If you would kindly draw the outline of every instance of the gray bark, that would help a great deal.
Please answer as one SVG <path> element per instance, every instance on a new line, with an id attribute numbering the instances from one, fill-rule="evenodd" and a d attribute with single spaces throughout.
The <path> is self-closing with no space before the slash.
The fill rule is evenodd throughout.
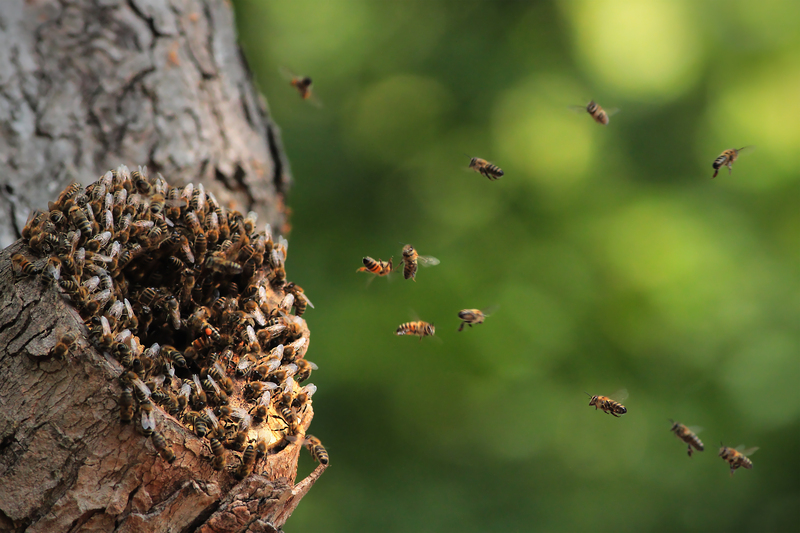
<path id="1" fill-rule="evenodd" d="M 233 201 L 240 211 L 256 210 L 260 220 L 280 229 L 285 221 L 283 200 L 291 179 L 277 129 L 255 89 L 237 44 L 232 10 L 225 0 L 17 0 L 0 2 L 0 234 L 0 249 L 17 239 L 32 209 L 42 209 L 73 179 L 87 185 L 108 170 L 122 165 L 147 165 L 151 174 L 162 172 L 173 185 L 200 181 L 223 202 Z"/>

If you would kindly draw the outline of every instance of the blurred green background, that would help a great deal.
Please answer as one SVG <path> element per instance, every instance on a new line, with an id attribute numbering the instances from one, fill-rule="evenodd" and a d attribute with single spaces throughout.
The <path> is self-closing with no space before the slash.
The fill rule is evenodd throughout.
<path id="1" fill-rule="evenodd" d="M 800 246 L 800 4 L 794 0 L 721 2 L 636 1 L 505 2 L 271 1 L 234 1 L 243 48 L 282 132 L 296 182 L 288 200 L 293 214 L 287 270 L 317 306 L 305 314 L 313 334 L 308 358 L 319 365 L 312 431 L 330 451 L 331 466 L 292 516 L 286 531 L 348 532 L 623 531 L 797 531 L 800 514 Z M 357 271 L 363 255 L 398 261 L 403 242 L 441 260 L 441 265 L 418 272 L 417 281 L 375 279 Z M 720 444 L 760 446 L 751 471 L 739 470 L 733 478 L 717 453 Z M 629 414 L 617 420 L 588 406 L 587 392 L 607 395 L 627 387 Z M 702 427 L 706 451 L 688 459 L 684 445 L 669 432 L 669 418 Z M 281 66 L 312 77 L 323 109 L 304 103 L 278 72 Z M 393 330 L 416 315 L 436 324 L 438 340 L 395 337 Z M 620 111 L 605 128 L 567 108 L 592 100 Z M 459 309 L 500 305 L 485 324 L 457 333 Z M 714 179 L 711 164 L 724 148 L 758 146 Z M 502 166 L 506 176 L 495 182 L 469 171 L 467 153 Z M 302 455 L 301 477 L 315 467 L 306 453 Z"/>

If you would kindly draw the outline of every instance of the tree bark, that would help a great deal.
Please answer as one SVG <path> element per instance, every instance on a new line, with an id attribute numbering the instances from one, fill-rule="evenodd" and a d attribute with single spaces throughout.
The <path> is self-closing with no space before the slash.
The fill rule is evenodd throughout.
<path id="1" fill-rule="evenodd" d="M 277 129 L 252 83 L 251 77 L 237 44 L 231 6 L 224 0 L 31 0 L 0 3 L 0 173 L 0 249 L 17 239 L 32 209 L 42 209 L 73 179 L 86 185 L 120 164 L 148 166 L 151 174 L 162 172 L 173 186 L 200 181 L 224 203 L 234 202 L 242 212 L 253 210 L 279 230 L 285 221 L 284 197 L 291 179 Z"/>
<path id="2" fill-rule="evenodd" d="M 86 185 L 120 164 L 147 165 L 152 175 L 161 171 L 171 184 L 203 183 L 221 202 L 254 211 L 278 230 L 287 222 L 283 199 L 291 180 L 277 128 L 256 92 L 236 43 L 231 7 L 224 0 L 126 0 L 31 0 L 0 3 L 0 174 L 0 248 L 18 239 L 31 209 L 44 209 L 70 181 Z M 43 283 L 40 277 L 15 277 L 10 256 L 27 247 L 20 240 L 0 252 L 0 531 L 160 531 L 189 532 L 278 531 L 326 466 L 321 465 L 300 484 L 294 485 L 302 439 L 259 461 L 255 472 L 239 483 L 228 471 L 213 471 L 209 446 L 159 408 L 154 409 L 158 429 L 171 444 L 177 458 L 172 465 L 160 458 L 151 441 L 120 422 L 118 405 L 121 389 L 117 378 L 123 370 L 116 359 L 92 346 L 83 319 L 53 284 Z M 48 356 L 65 331 L 79 331 L 78 341 L 64 360 Z M 310 407 L 304 411 L 297 435 L 302 438 L 314 415 Z"/>

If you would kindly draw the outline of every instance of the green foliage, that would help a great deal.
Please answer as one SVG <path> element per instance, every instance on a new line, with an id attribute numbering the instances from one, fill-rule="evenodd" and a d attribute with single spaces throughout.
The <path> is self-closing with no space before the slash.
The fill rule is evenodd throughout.
<path id="1" fill-rule="evenodd" d="M 309 359 L 319 364 L 313 430 L 331 454 L 331 466 L 289 523 L 297 531 L 785 531 L 797 528 L 800 479 L 796 450 L 800 435 L 799 380 L 800 154 L 800 11 L 792 0 L 763 2 L 613 1 L 513 2 L 241 1 L 235 3 L 243 47 L 283 134 L 296 182 L 289 200 L 294 213 L 287 269 L 317 306 L 305 315 L 313 332 Z M 417 282 L 368 278 L 355 272 L 363 255 L 398 261 L 407 241 L 442 264 L 419 272 Z M 719 444 L 760 446 L 751 471 L 739 470 L 731 480 L 726 463 L 716 456 Z M 628 415 L 618 420 L 589 407 L 584 391 L 607 395 L 626 386 Z M 668 418 L 703 427 L 706 451 L 687 458 L 684 445 L 670 433 Z M 307 105 L 278 73 L 281 65 L 313 78 L 323 109 Z M 415 317 L 435 323 L 440 341 L 392 336 L 396 326 Z M 591 100 L 621 110 L 605 128 L 568 108 Z M 486 323 L 457 334 L 459 309 L 500 305 Z M 491 160 L 506 172 L 496 183 L 467 170 L 468 154 Z M 711 163 L 724 149 L 758 146 L 715 179 Z"/>

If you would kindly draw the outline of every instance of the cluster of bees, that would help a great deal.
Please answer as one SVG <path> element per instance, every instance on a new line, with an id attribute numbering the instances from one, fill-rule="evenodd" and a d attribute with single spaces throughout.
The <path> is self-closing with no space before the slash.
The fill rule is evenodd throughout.
<path id="1" fill-rule="evenodd" d="M 302 385 L 318 367 L 304 358 L 309 345 L 302 315 L 311 303 L 300 286 L 286 280 L 285 264 L 288 243 L 283 237 L 273 238 L 269 223 L 263 231 L 256 231 L 256 213 L 242 214 L 221 204 L 201 186 L 172 187 L 159 175 L 152 180 L 143 167 L 131 172 L 123 165 L 84 188 L 75 183 L 65 189 L 47 211 L 32 214 L 21 235 L 34 259 L 20 253 L 12 257 L 17 276 L 37 276 L 63 294 L 83 317 L 95 347 L 114 356 L 124 369 L 120 377 L 119 418 L 150 439 L 162 458 L 171 463 L 176 459 L 170 444 L 157 427 L 154 412 L 158 407 L 207 443 L 215 470 L 229 470 L 240 479 L 250 474 L 260 458 L 299 440 L 298 428 L 317 388 L 312 384 Z M 319 440 L 308 434 L 301 442 L 321 464 L 328 464 L 328 454 Z M 49 355 L 65 359 L 76 340 L 75 332 L 61 336 Z"/>

